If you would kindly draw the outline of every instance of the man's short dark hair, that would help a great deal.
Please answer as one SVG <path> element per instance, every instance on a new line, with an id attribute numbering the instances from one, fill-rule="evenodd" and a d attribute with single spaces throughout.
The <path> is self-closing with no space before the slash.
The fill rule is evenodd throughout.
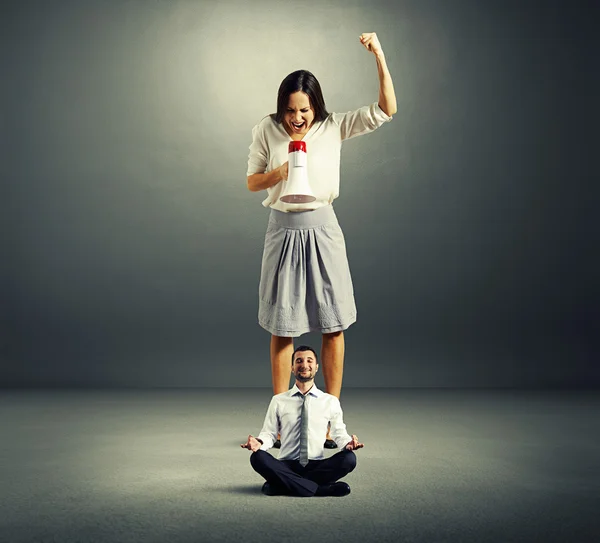
<path id="1" fill-rule="evenodd" d="M 281 83 L 278 91 L 277 104 L 277 111 L 275 115 L 275 122 L 281 123 L 288 105 L 290 95 L 296 92 L 301 91 L 308 95 L 310 104 L 314 110 L 314 121 L 316 122 L 325 120 L 329 114 L 326 109 L 324 100 L 319 82 L 313 74 L 306 70 L 298 70 L 288 75 Z"/>
<path id="2" fill-rule="evenodd" d="M 318 364 L 318 360 L 317 355 L 315 351 L 312 347 L 304 345 L 299 345 L 301 346 L 296 347 L 292 356 L 292 360 L 291 362 L 293 366 L 296 352 L 300 352 L 309 351 L 313 352 L 315 359 L 315 360 Z"/>

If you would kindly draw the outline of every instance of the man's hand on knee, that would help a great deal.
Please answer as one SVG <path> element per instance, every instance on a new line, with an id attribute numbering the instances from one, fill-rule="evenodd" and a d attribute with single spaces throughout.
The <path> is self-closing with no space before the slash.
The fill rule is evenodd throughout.
<path id="1" fill-rule="evenodd" d="M 345 449 L 352 451 L 364 447 L 364 444 L 359 442 L 357 437 L 356 435 L 352 435 L 352 440 L 346 444 Z"/>
<path id="2" fill-rule="evenodd" d="M 251 450 L 253 452 L 255 452 L 260 449 L 261 445 L 262 445 L 262 441 L 258 439 L 251 435 L 249 435 L 246 443 L 241 444 L 241 447 L 244 448 Z"/>

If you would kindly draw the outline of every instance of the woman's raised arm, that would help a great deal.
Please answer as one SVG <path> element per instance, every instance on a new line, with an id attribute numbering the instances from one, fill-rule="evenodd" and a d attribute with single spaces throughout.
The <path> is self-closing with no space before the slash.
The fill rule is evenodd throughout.
<path id="1" fill-rule="evenodd" d="M 377 37 L 376 33 L 363 33 L 359 38 L 361 43 L 365 46 L 366 49 L 374 54 L 376 59 L 378 72 L 379 84 L 379 99 L 378 104 L 383 112 L 390 116 L 394 115 L 397 111 L 397 106 L 393 83 L 385 58 L 381 45 Z"/>

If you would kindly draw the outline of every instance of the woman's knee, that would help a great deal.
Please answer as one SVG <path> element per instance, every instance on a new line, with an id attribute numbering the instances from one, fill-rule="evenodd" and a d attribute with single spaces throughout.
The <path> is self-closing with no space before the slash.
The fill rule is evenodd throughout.
<path id="1" fill-rule="evenodd" d="M 281 348 L 282 347 L 286 347 L 290 345 L 293 345 L 294 338 L 293 337 L 272 335 L 271 338 L 271 343 Z"/>

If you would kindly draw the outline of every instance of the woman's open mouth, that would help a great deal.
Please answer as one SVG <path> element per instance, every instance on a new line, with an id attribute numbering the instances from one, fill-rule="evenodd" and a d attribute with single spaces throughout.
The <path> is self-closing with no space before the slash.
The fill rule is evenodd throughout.
<path id="1" fill-rule="evenodd" d="M 292 122 L 291 125 L 295 131 L 300 131 L 304 128 L 305 124 L 305 122 L 299 123 Z"/>

